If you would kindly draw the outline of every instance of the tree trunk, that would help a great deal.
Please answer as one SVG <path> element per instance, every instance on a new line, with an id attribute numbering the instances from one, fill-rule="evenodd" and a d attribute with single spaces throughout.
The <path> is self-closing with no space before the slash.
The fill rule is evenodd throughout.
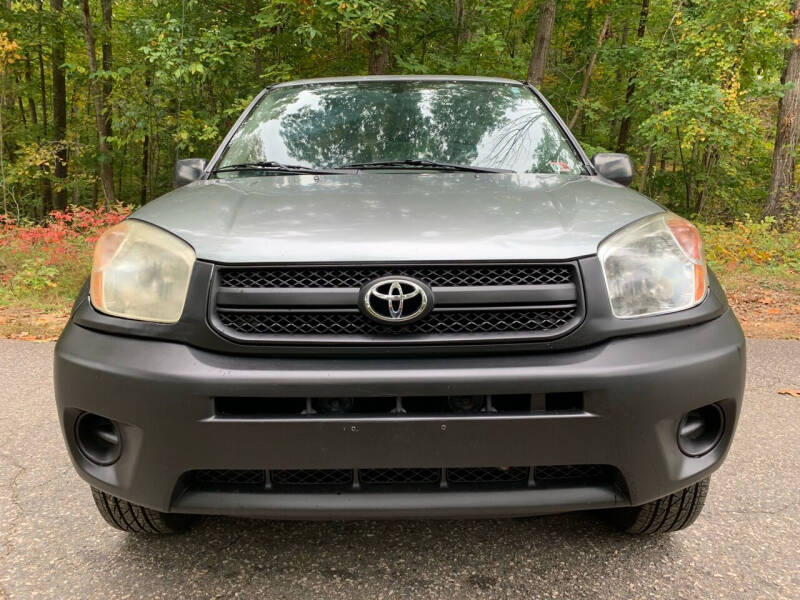
<path id="1" fill-rule="evenodd" d="M 628 139 L 630 132 L 631 118 L 629 114 L 622 119 L 617 144 L 617 152 L 624 152 L 627 145 Z M 639 23 L 637 31 L 637 39 L 640 40 L 645 36 L 649 10 L 650 0 L 642 0 Z M 629 79 L 625 99 L 625 104 L 629 111 L 630 102 L 635 90 L 635 80 L 637 75 L 635 72 Z"/>
<path id="2" fill-rule="evenodd" d="M 540 8 L 535 36 L 530 59 L 526 81 L 532 85 L 537 87 L 541 86 L 546 69 L 547 57 L 551 41 L 556 12 L 556 0 L 544 0 Z"/>
<path id="3" fill-rule="evenodd" d="M 388 66 L 389 58 L 388 31 L 385 28 L 381 27 L 370 34 L 368 47 L 369 51 L 369 58 L 368 73 L 371 75 L 380 75 L 385 74 Z"/>
<path id="4" fill-rule="evenodd" d="M 112 36 L 112 19 L 113 13 L 112 0 L 101 0 L 102 11 L 104 27 L 103 36 L 103 40 L 101 48 L 102 58 L 102 68 L 107 74 L 113 69 Z M 110 97 L 112 92 L 112 81 L 110 77 L 106 76 L 103 81 L 103 102 L 105 111 L 104 116 L 104 133 L 107 139 L 112 136 L 112 114 Z"/>
<path id="5" fill-rule="evenodd" d="M 471 41 L 473 34 L 467 25 L 467 12 L 465 4 L 465 0 L 454 0 L 453 7 L 453 13 L 455 25 L 454 37 L 455 47 L 455 58 L 457 58 L 460 48 L 463 44 Z"/>
<path id="6" fill-rule="evenodd" d="M 149 153 L 149 136 L 145 135 L 142 148 L 141 169 L 141 173 L 140 204 L 145 205 L 148 200 L 148 185 Z"/>
<path id="7" fill-rule="evenodd" d="M 143 141 L 141 163 L 141 177 L 140 202 L 143 206 L 149 199 L 148 192 L 150 185 L 149 179 L 150 175 L 150 127 L 151 120 L 149 111 L 151 86 L 151 76 L 149 71 L 146 71 L 144 79 L 148 108 L 148 126 Z"/>
<path id="8" fill-rule="evenodd" d="M 113 168 L 110 158 L 109 150 L 106 142 L 104 111 L 102 94 L 95 76 L 97 72 L 96 49 L 94 34 L 92 28 L 91 18 L 88 0 L 81 0 L 82 16 L 87 51 L 90 81 L 90 90 L 95 116 L 95 122 L 98 139 L 98 148 L 100 156 L 100 177 L 106 204 L 110 205 L 115 203 Z"/>
<path id="9" fill-rule="evenodd" d="M 48 105 L 46 87 L 46 79 L 42 47 L 41 40 L 43 39 L 42 28 L 43 0 L 38 0 L 37 38 L 39 42 L 37 45 L 37 57 L 39 76 L 39 81 L 41 108 L 42 139 L 48 140 Z M 39 168 L 46 174 L 42 181 L 41 195 L 42 209 L 43 214 L 47 214 L 50 210 L 52 202 L 52 186 L 49 174 L 49 168 L 45 163 Z"/>
<path id="10" fill-rule="evenodd" d="M 4 147 L 5 146 L 3 117 L 5 108 L 5 87 L 6 75 L 3 69 L 4 65 L 0 64 L 0 186 L 2 189 L 2 215 L 8 215 L 8 193 L 5 172 Z"/>
<path id="11" fill-rule="evenodd" d="M 259 44 L 259 39 L 264 35 L 264 31 L 259 27 L 255 27 L 253 31 L 253 50 L 254 72 L 257 81 L 260 83 L 263 74 L 264 66 L 264 58 L 263 51 Z M 259 3 L 255 0 L 247 0 L 245 5 L 247 12 L 255 23 L 255 18 L 259 11 Z"/>
<path id="12" fill-rule="evenodd" d="M 22 122 L 24 129 L 27 129 L 27 117 L 23 99 L 21 95 L 17 95 L 16 98 L 20 114 L 20 118 Z M 21 88 L 21 82 L 19 76 L 15 73 L 15 82 L 18 89 Z"/>
<path id="13" fill-rule="evenodd" d="M 457 57 L 462 41 L 462 33 L 465 21 L 465 13 L 464 0 L 454 0 L 453 5 L 455 28 L 454 32 L 455 54 Z"/>
<path id="14" fill-rule="evenodd" d="M 38 124 L 38 119 L 35 99 L 31 92 L 32 82 L 31 58 L 27 52 L 25 54 L 25 76 L 27 101 L 33 124 Z"/>
<path id="15" fill-rule="evenodd" d="M 629 39 L 629 24 L 627 20 L 625 20 L 623 27 L 621 39 L 619 46 L 623 50 L 628 47 Z M 610 124 L 610 131 L 616 131 L 620 125 L 621 119 L 619 115 L 616 113 Z M 614 87 L 619 88 L 623 80 L 623 71 L 621 68 L 616 70 L 616 79 Z"/>
<path id="16" fill-rule="evenodd" d="M 608 35 L 611 19 L 611 14 L 608 14 L 605 19 L 594 51 L 587 65 L 583 82 L 578 99 L 578 104 L 575 112 L 568 125 L 570 129 L 574 127 L 582 111 L 582 101 L 586 98 L 591 78 L 596 62 L 599 51 L 604 41 Z"/>
<path id="17" fill-rule="evenodd" d="M 37 57 L 39 69 L 40 100 L 41 102 L 41 118 L 44 138 L 47 138 L 48 134 L 48 116 L 47 103 L 46 80 L 41 43 L 37 49 Z"/>
<path id="18" fill-rule="evenodd" d="M 66 48 L 63 23 L 63 0 L 50 0 L 50 6 L 55 14 L 52 42 L 52 87 L 53 121 L 54 126 L 53 135 L 56 145 L 55 155 L 54 174 L 56 181 L 56 188 L 53 195 L 53 209 L 62 210 L 66 208 L 67 200 L 66 179 L 68 175 L 68 158 L 66 142 L 67 113 L 66 106 L 66 89 L 65 74 L 62 66 L 65 61 Z"/>
<path id="19" fill-rule="evenodd" d="M 769 193 L 763 215 L 778 217 L 787 216 L 793 212 L 797 214 L 799 209 L 796 202 L 791 202 L 791 198 L 795 195 L 795 158 L 800 130 L 800 45 L 796 44 L 800 36 L 800 0 L 795 0 L 791 35 L 794 43 L 787 52 L 785 68 L 781 79 L 782 83 L 792 84 L 780 100 L 778 114 Z M 793 207 L 789 206 L 790 202 L 796 205 Z"/>
<path id="20" fill-rule="evenodd" d="M 644 164 L 641 178 L 639 182 L 638 190 L 640 193 L 644 193 L 650 176 L 651 167 L 653 154 L 653 150 L 652 146 L 648 146 Z"/>

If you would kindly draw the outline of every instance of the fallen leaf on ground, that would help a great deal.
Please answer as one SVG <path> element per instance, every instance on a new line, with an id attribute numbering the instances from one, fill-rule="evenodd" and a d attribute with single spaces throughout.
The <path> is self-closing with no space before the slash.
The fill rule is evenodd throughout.
<path id="1" fill-rule="evenodd" d="M 785 395 L 789 395 L 796 398 L 800 398 L 800 389 L 779 389 L 777 393 L 780 394 Z"/>

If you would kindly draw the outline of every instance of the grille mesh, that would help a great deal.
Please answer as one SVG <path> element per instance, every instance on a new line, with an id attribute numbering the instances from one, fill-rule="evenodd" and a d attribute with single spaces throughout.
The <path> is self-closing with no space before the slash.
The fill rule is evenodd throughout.
<path id="1" fill-rule="evenodd" d="M 272 484 L 276 485 L 295 486 L 318 485 L 348 485 L 352 483 L 353 479 L 353 471 L 349 469 L 294 469 L 292 470 L 274 470 L 270 471 L 270 479 Z"/>
<path id="2" fill-rule="evenodd" d="M 212 485 L 238 486 L 261 485 L 265 485 L 265 471 L 261 470 L 230 470 L 217 469 L 213 470 L 199 470 L 193 472 L 195 482 Z"/>
<path id="3" fill-rule="evenodd" d="M 439 484 L 441 476 L 441 470 L 437 468 L 379 468 L 375 469 L 363 469 L 359 471 L 359 482 L 365 485 L 421 484 Z"/>
<path id="4" fill-rule="evenodd" d="M 534 480 L 558 480 L 581 479 L 602 479 L 608 476 L 608 468 L 606 465 L 587 464 L 583 465 L 560 465 L 540 466 L 534 467 Z"/>
<path id="5" fill-rule="evenodd" d="M 322 491 L 332 488 L 343 490 L 352 489 L 354 482 L 354 469 L 282 469 L 269 471 L 269 479 L 275 492 L 292 488 L 316 488 Z M 452 487 L 467 486 L 493 488 L 524 487 L 528 486 L 531 467 L 462 467 L 445 469 L 446 483 Z M 357 481 L 367 488 L 409 485 L 414 486 L 424 485 L 438 489 L 442 479 L 442 468 L 368 468 L 356 470 Z M 550 482 L 568 482 L 572 485 L 613 481 L 618 472 L 609 465 L 585 464 L 581 465 L 550 465 L 533 467 L 533 478 L 536 485 L 546 485 Z M 267 470 L 198 470 L 190 472 L 192 483 L 196 485 L 252 491 L 256 489 L 266 492 Z"/>
<path id="6" fill-rule="evenodd" d="M 423 281 L 432 287 L 532 285 L 541 285 L 569 283 L 572 279 L 571 268 L 561 265 L 531 265 L 464 265 L 420 266 L 370 266 L 263 268 L 227 268 L 221 271 L 221 283 L 222 287 L 247 288 L 357 288 L 376 278 L 392 275 L 414 277 Z"/>
<path id="7" fill-rule="evenodd" d="M 563 327 L 575 317 L 576 308 L 542 309 L 524 311 L 494 310 L 479 311 L 434 312 L 422 321 L 398 328 L 383 326 L 368 320 L 359 313 L 303 313 L 299 312 L 277 313 L 239 312 L 219 309 L 217 313 L 222 324 L 233 331 L 246 334 L 357 335 L 442 334 L 521 332 L 551 331 Z"/>
<path id="8" fill-rule="evenodd" d="M 520 483 L 527 482 L 529 475 L 529 467 L 510 467 L 508 468 L 453 468 L 447 469 L 447 481 L 451 484 L 487 484 Z"/>

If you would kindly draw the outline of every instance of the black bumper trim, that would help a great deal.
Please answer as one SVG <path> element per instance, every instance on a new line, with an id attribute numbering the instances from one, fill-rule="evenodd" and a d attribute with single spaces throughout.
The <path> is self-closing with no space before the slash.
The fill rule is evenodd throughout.
<path id="1" fill-rule="evenodd" d="M 173 504 L 173 510 L 177 512 L 199 514 L 219 514 L 293 520 L 335 519 L 426 518 L 493 518 L 522 516 L 614 507 L 627 504 L 626 500 L 610 487 L 593 486 L 501 491 L 392 493 L 334 494 L 230 494 L 207 491 L 188 492 L 179 496 Z"/>

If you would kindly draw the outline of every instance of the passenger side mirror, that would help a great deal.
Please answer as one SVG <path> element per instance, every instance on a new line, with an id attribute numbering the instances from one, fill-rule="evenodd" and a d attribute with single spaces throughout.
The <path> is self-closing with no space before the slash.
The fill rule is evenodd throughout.
<path id="1" fill-rule="evenodd" d="M 177 188 L 196 181 L 200 179 L 205 169 L 207 162 L 205 159 L 195 158 L 183 159 L 177 161 L 174 169 L 173 178 L 173 186 Z"/>
<path id="2" fill-rule="evenodd" d="M 627 154 L 617 153 L 597 153 L 591 160 L 598 174 L 610 180 L 625 186 L 630 186 L 633 180 L 633 164 L 631 159 Z"/>

